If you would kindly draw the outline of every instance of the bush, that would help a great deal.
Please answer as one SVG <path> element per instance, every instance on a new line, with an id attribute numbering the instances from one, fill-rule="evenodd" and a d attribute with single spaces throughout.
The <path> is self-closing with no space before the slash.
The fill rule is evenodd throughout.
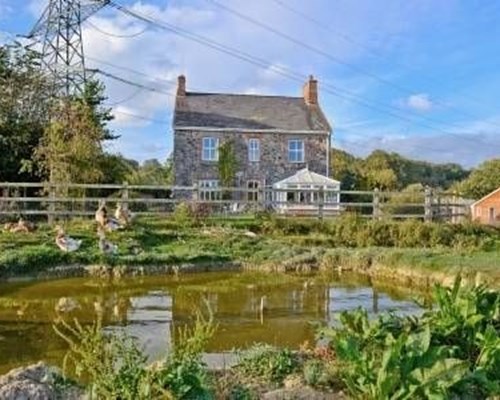
<path id="1" fill-rule="evenodd" d="M 239 363 L 235 368 L 244 375 L 256 378 L 260 378 L 268 382 L 272 382 L 281 384 L 285 377 L 296 371 L 298 364 L 297 358 L 289 349 L 278 349 L 272 346 L 262 344 L 258 344 L 243 352 L 239 359 Z"/>

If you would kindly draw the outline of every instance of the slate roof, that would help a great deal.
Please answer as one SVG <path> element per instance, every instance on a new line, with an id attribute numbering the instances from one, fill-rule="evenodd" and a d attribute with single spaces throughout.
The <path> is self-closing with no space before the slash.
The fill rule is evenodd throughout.
<path id="1" fill-rule="evenodd" d="M 341 184 L 339 181 L 332 179 L 309 170 L 308 168 L 303 168 L 295 173 L 295 174 L 281 181 L 275 183 L 273 186 L 277 187 L 281 187 L 285 185 L 309 184 L 314 185 L 319 185 L 333 187 L 337 187 Z"/>
<path id="2" fill-rule="evenodd" d="M 208 93 L 198 93 L 188 92 L 185 97 L 178 98 L 174 114 L 173 128 L 194 127 L 242 129 L 305 131 L 330 131 L 331 129 L 319 106 L 307 106 L 302 97 L 269 96 L 257 95 L 224 94 Z"/>

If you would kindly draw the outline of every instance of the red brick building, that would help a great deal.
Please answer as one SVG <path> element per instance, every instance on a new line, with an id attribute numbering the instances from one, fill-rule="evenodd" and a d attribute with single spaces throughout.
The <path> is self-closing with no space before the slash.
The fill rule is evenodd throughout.
<path id="1" fill-rule="evenodd" d="M 500 226 L 500 186 L 499 188 L 487 195 L 482 198 L 471 205 L 471 215 L 473 220 L 482 224 L 493 225 Z"/>

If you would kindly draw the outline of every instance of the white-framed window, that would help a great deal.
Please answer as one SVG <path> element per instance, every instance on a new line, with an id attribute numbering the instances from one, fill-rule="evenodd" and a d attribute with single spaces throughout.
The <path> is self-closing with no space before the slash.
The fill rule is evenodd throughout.
<path id="1" fill-rule="evenodd" d="M 205 180 L 200 180 L 198 185 L 199 189 L 199 198 L 203 201 L 218 200 L 221 198 L 221 194 L 219 190 L 218 191 L 219 185 L 219 180 L 214 180 L 207 179 Z"/>
<path id="2" fill-rule="evenodd" d="M 247 182 L 247 186 L 248 190 L 247 195 L 248 201 L 254 202 L 258 201 L 259 197 L 259 193 L 258 191 L 260 186 L 260 182 L 256 180 L 250 180 Z"/>
<path id="3" fill-rule="evenodd" d="M 202 140 L 202 160 L 205 161 L 218 161 L 219 155 L 219 140 L 218 138 L 210 137 L 204 137 Z"/>
<path id="4" fill-rule="evenodd" d="M 252 138 L 254 139 L 249 139 L 248 146 L 248 158 L 250 162 L 259 162 L 260 160 L 260 140 L 258 139 Z"/>
<path id="5" fill-rule="evenodd" d="M 288 143 L 288 158 L 289 162 L 296 163 L 300 163 L 304 162 L 305 156 L 304 145 L 304 141 L 302 140 L 295 139 L 293 140 L 289 140 Z"/>

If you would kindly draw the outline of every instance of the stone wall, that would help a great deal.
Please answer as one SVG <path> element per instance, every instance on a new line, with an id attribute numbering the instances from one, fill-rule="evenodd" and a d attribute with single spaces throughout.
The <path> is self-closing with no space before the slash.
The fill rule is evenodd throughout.
<path id="1" fill-rule="evenodd" d="M 319 134 L 250 133 L 183 131 L 175 131 L 174 140 L 174 158 L 175 186 L 191 186 L 202 179 L 218 179 L 218 162 L 202 161 L 202 137 L 218 137 L 220 145 L 231 138 L 234 142 L 236 155 L 238 160 L 236 186 L 246 186 L 248 180 L 258 180 L 262 186 L 267 186 L 290 176 L 300 169 L 307 167 L 312 171 L 323 175 L 327 175 L 327 160 L 328 136 L 323 133 Z M 292 163 L 288 161 L 288 143 L 290 139 L 304 139 L 305 153 L 305 159 L 303 163 Z M 250 162 L 248 158 L 248 141 L 253 138 L 260 139 L 260 162 Z"/>

